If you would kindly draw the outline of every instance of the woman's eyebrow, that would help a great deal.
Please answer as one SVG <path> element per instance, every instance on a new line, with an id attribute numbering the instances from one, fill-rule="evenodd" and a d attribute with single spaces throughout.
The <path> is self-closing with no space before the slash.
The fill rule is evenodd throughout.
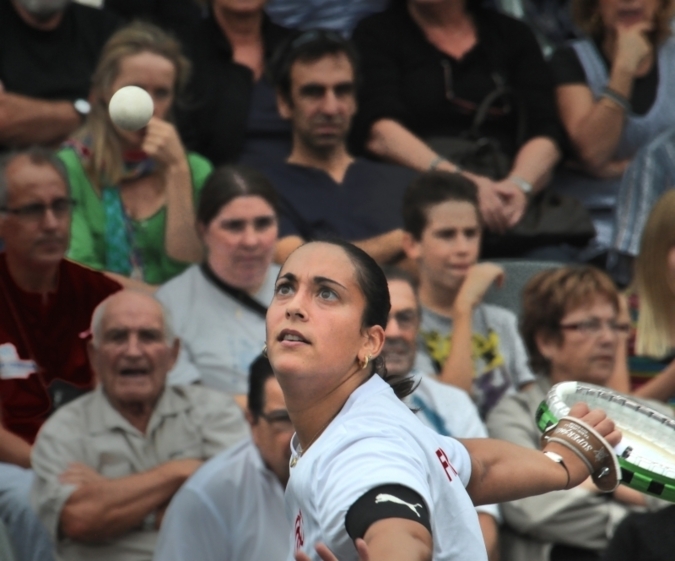
<path id="1" fill-rule="evenodd" d="M 313 283 L 318 284 L 327 283 L 334 284 L 341 287 L 346 290 L 348 288 L 341 284 L 336 281 L 329 278 L 320 276 L 317 276 L 313 278 Z"/>
<path id="2" fill-rule="evenodd" d="M 288 272 L 279 276 L 277 279 L 277 281 L 282 279 L 287 280 L 291 282 L 297 282 L 297 276 L 292 273 Z"/>

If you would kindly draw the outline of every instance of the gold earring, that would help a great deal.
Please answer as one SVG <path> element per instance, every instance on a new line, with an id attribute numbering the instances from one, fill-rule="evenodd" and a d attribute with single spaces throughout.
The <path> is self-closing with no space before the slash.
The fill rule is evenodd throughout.
<path id="1" fill-rule="evenodd" d="M 364 360 L 362 364 L 360 364 L 361 368 L 362 369 L 366 369 L 371 359 L 371 355 L 367 355 Z"/>
<path id="2" fill-rule="evenodd" d="M 268 356 L 268 348 L 266 342 L 261 352 L 261 353 L 266 359 Z"/>

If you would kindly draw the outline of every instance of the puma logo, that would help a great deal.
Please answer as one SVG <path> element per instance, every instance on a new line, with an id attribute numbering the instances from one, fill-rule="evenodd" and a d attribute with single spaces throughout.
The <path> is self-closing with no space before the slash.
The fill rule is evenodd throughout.
<path id="1" fill-rule="evenodd" d="M 382 493 L 377 495 L 375 499 L 375 503 L 392 502 L 397 504 L 404 505 L 411 509 L 419 518 L 420 516 L 416 509 L 422 507 L 422 505 L 418 503 L 414 505 L 404 501 L 397 497 L 390 494 L 384 494 Z"/>

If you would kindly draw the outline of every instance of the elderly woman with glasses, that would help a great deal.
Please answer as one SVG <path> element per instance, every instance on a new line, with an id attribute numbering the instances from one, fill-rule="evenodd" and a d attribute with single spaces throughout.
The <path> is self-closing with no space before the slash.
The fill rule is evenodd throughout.
<path id="1" fill-rule="evenodd" d="M 538 375 L 536 383 L 525 391 L 506 397 L 492 410 L 487 420 L 488 430 L 491 436 L 537 450 L 541 434 L 536 425 L 535 412 L 553 384 L 568 381 L 577 381 L 624 390 L 628 388 L 625 351 L 629 326 L 622 313 L 619 293 L 609 277 L 600 271 L 588 266 L 546 270 L 531 279 L 524 289 L 521 328 L 524 341 L 530 355 L 532 368 Z M 562 495 L 558 491 L 502 504 L 505 523 L 505 559 L 527 559 L 533 561 L 599 560 L 620 520 L 635 507 L 656 506 L 657 502 L 626 487 L 619 487 L 611 497 L 601 494 L 591 481 L 587 481 Z M 650 406 L 669 411 L 661 405 L 650 402 Z"/>

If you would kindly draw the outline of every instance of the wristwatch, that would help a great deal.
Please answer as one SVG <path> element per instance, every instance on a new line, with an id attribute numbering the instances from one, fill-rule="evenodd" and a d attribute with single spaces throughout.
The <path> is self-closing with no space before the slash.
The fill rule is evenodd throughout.
<path id="1" fill-rule="evenodd" d="M 515 184 L 527 195 L 531 195 L 533 192 L 533 185 L 529 182 L 522 178 L 514 175 L 509 177 L 508 180 Z"/>
<path id="2" fill-rule="evenodd" d="M 91 104 L 86 100 L 81 98 L 77 99 L 73 102 L 73 106 L 75 110 L 81 118 L 84 121 L 91 111 Z"/>

